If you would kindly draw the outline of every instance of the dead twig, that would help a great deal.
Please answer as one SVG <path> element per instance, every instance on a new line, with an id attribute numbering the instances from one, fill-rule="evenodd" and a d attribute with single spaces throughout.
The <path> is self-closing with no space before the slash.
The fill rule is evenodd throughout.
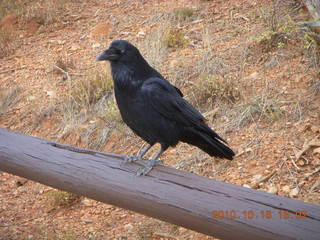
<path id="1" fill-rule="evenodd" d="M 14 71 L 19 70 L 25 68 L 26 68 L 25 64 L 24 66 L 22 66 L 10 69 L 0 71 L 0 75 L 1 74 Z"/>
<path id="2" fill-rule="evenodd" d="M 320 168 L 318 169 L 317 169 L 314 171 L 310 173 L 306 176 L 305 175 L 305 179 L 307 179 L 313 175 L 319 172 L 320 172 Z"/>
<path id="3" fill-rule="evenodd" d="M 65 75 L 67 80 L 69 81 L 67 82 L 71 82 L 71 79 L 69 73 L 63 69 L 56 65 L 53 66 L 60 71 Z"/>
<path id="4" fill-rule="evenodd" d="M 303 146 L 302 150 L 297 153 L 295 153 L 296 157 L 296 160 L 299 160 L 305 152 L 309 150 L 310 148 L 315 147 L 320 147 L 320 141 L 315 141 L 318 137 L 318 136 L 316 137 L 308 143 Z"/>
<path id="5" fill-rule="evenodd" d="M 257 182 L 256 181 L 255 185 L 252 186 L 253 189 L 257 189 L 259 186 L 259 184 L 267 181 L 277 173 L 277 170 L 273 170 L 270 174 L 266 176 Z"/>
<path id="6" fill-rule="evenodd" d="M 320 176 L 317 181 L 313 184 L 309 191 L 309 193 L 313 192 L 316 188 L 320 186 Z"/>
<path id="7" fill-rule="evenodd" d="M 294 167 L 299 171 L 300 171 L 300 169 L 297 165 L 295 161 L 291 156 L 290 154 L 286 154 L 287 158 L 289 158 L 291 161 Z M 292 149 L 294 153 L 295 155 L 296 153 L 296 151 L 295 153 L 294 148 L 292 148 Z"/>

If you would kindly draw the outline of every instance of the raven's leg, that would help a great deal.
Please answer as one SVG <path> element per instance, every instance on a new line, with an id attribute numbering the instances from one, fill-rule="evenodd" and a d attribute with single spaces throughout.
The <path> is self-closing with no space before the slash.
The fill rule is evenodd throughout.
<path id="1" fill-rule="evenodd" d="M 145 175 L 152 170 L 152 168 L 156 165 L 162 161 L 159 158 L 163 152 L 168 148 L 166 146 L 165 148 L 161 146 L 161 148 L 159 152 L 142 167 L 138 169 L 136 175 L 140 176 L 141 175 Z"/>
<path id="2" fill-rule="evenodd" d="M 142 160 L 142 158 L 152 146 L 153 145 L 148 144 L 140 151 L 139 152 L 137 156 L 126 156 L 124 160 L 126 163 L 135 161 Z"/>

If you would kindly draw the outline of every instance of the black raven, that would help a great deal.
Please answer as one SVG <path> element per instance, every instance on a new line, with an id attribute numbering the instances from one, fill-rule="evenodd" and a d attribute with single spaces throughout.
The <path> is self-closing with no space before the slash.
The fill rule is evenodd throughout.
<path id="1" fill-rule="evenodd" d="M 103 52 L 97 58 L 98 61 L 110 61 L 116 101 L 124 122 L 139 136 L 149 144 L 136 156 L 131 156 L 126 158 L 126 162 L 140 160 L 153 145 L 157 143 L 161 144 L 161 150 L 141 168 L 138 170 L 137 175 L 146 174 L 160 161 L 159 157 L 170 146 L 175 146 L 180 141 L 185 142 L 198 147 L 207 153 L 211 156 L 232 160 L 235 154 L 229 147 L 224 144 L 225 140 L 207 126 L 202 115 L 189 103 L 183 98 L 183 94 L 179 89 L 168 82 L 160 73 L 150 66 L 140 53 L 137 48 L 127 41 L 123 40 L 116 40 L 111 43 L 109 48 Z"/>

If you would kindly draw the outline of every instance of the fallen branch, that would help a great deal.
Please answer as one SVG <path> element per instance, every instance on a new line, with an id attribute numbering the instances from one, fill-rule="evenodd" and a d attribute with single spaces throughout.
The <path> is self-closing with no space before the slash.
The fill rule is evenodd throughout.
<path id="1" fill-rule="evenodd" d="M 56 65 L 54 65 L 54 67 L 63 73 L 68 81 L 69 82 L 71 82 L 71 79 L 69 73 L 63 69 Z"/>
<path id="2" fill-rule="evenodd" d="M 1 74 L 14 71 L 19 70 L 27 67 L 25 66 L 21 66 L 19 67 L 18 67 L 10 69 L 0 71 L 0 75 Z"/>
<path id="3" fill-rule="evenodd" d="M 255 183 L 256 184 L 251 187 L 254 189 L 260 188 L 259 187 L 260 183 L 262 183 L 268 181 L 271 177 L 277 173 L 277 170 L 273 170 L 270 174 L 264 177 L 260 180 Z"/>
<path id="4" fill-rule="evenodd" d="M 317 137 L 315 138 L 308 143 L 303 146 L 302 150 L 301 150 L 297 153 L 296 154 L 296 161 L 300 159 L 304 153 L 310 149 L 310 148 L 315 147 L 320 147 L 320 142 L 314 140 L 318 138 L 319 137 Z"/>

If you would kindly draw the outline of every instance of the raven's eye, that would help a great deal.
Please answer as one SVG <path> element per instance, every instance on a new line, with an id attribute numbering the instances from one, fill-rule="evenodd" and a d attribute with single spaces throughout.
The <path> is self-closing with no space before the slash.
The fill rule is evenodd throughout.
<path id="1" fill-rule="evenodd" d="M 124 50 L 121 50 L 117 48 L 111 47 L 110 50 L 111 48 L 113 52 L 118 55 L 122 55 L 124 52 Z"/>

